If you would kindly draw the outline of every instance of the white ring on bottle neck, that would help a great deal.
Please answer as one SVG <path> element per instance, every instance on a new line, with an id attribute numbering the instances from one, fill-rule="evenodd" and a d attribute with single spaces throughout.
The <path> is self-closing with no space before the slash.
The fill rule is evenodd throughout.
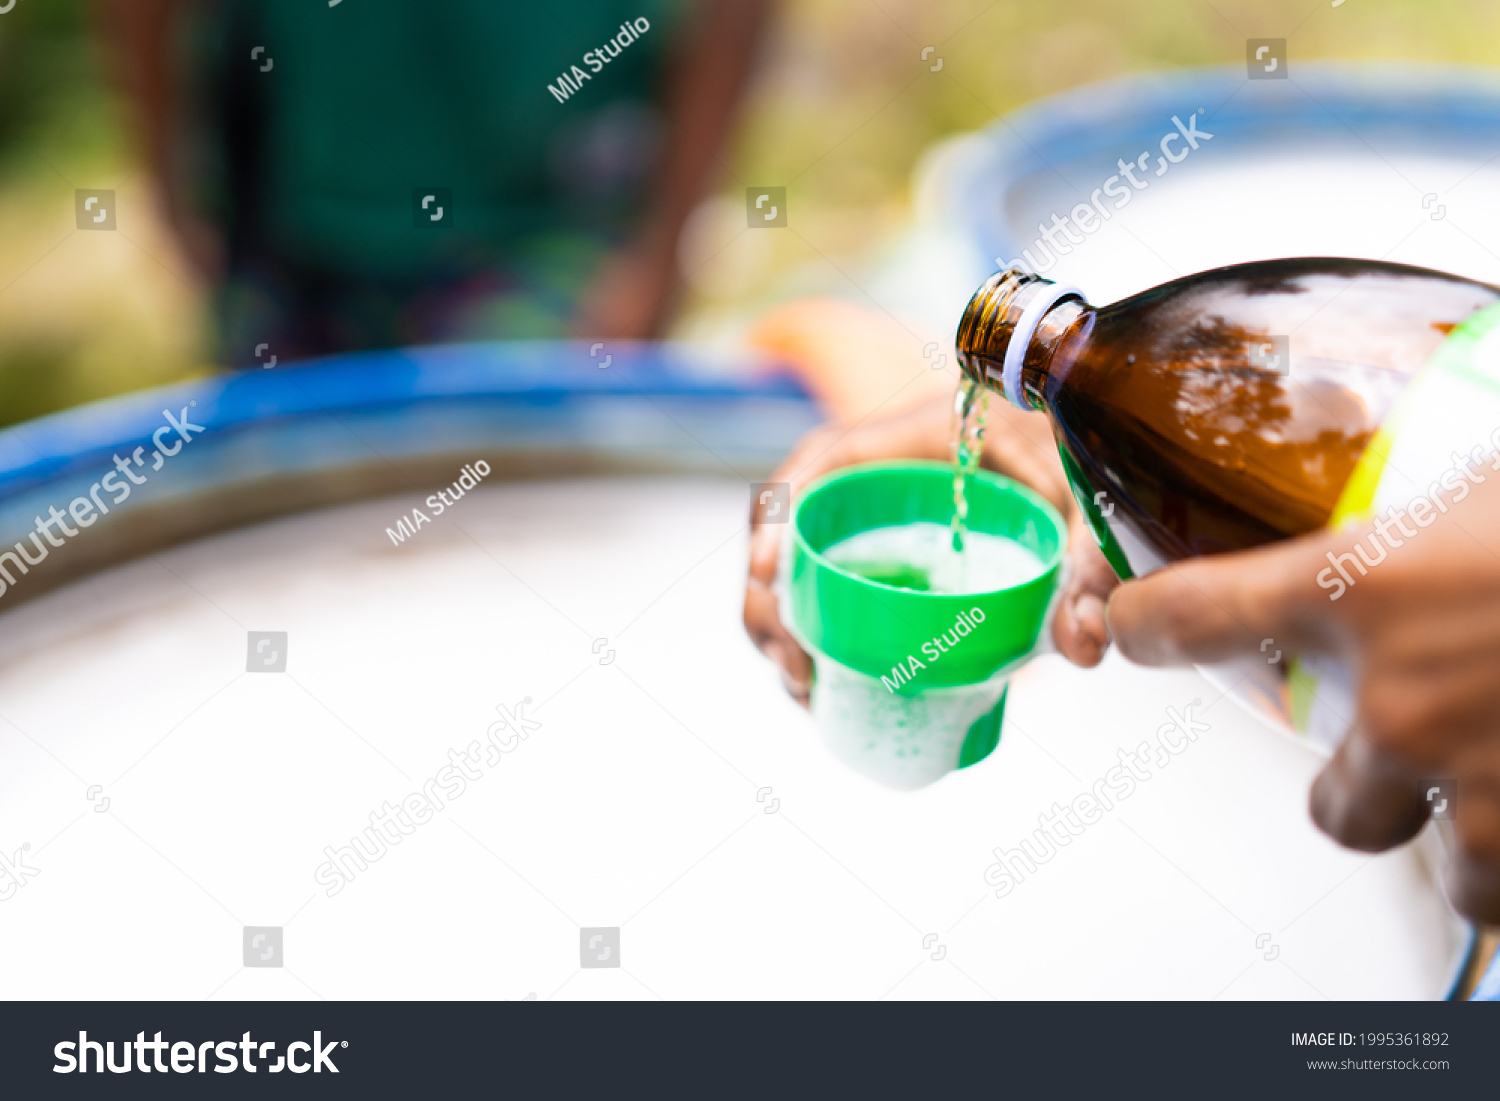
<path id="1" fill-rule="evenodd" d="M 1072 285 L 1052 284 L 1043 288 L 1025 307 L 1011 334 L 1002 363 L 1002 384 L 1005 397 L 1016 407 L 1024 411 L 1031 411 L 1021 392 L 1021 373 L 1026 351 L 1043 316 L 1062 298 L 1074 296 L 1087 301 L 1082 291 Z"/>

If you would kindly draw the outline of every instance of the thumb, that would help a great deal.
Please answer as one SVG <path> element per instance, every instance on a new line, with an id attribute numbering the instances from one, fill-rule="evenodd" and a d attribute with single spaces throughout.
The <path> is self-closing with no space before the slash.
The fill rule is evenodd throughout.
<path id="1" fill-rule="evenodd" d="M 1053 637 L 1059 652 L 1075 664 L 1087 668 L 1097 665 L 1103 658 L 1109 644 L 1109 635 L 1105 617 L 1105 601 L 1119 583 L 1118 578 L 1100 550 L 1086 524 L 1075 511 L 1070 522 L 1069 558 L 1072 566 L 1067 586 L 1059 599 L 1053 625 Z"/>
<path id="2" fill-rule="evenodd" d="M 1291 650 L 1334 652 L 1343 650 L 1342 610 L 1336 602 L 1345 586 L 1329 583 L 1328 550 L 1347 547 L 1352 532 L 1323 530 L 1301 538 L 1258 549 L 1189 560 L 1158 571 L 1115 590 L 1106 608 L 1106 620 L 1116 645 L 1127 659 L 1142 665 L 1212 663 L 1262 652 L 1263 642 Z"/>

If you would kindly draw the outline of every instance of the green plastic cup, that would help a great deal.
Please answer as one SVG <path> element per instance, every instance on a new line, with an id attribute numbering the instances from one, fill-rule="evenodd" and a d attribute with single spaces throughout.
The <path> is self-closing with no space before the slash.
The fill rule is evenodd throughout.
<path id="1" fill-rule="evenodd" d="M 845 468 L 808 486 L 794 507 L 783 578 L 784 622 L 815 660 L 812 711 L 834 755 L 890 787 L 918 788 L 986 757 L 998 743 L 1008 680 L 1036 651 L 1058 586 L 1067 539 L 1065 521 L 1045 499 L 1024 485 L 986 471 L 974 472 L 966 484 L 969 531 L 1007 537 L 1031 551 L 1042 562 L 1043 572 L 1026 582 L 993 591 L 959 594 L 918 591 L 858 574 L 833 563 L 822 552 L 843 539 L 876 528 L 920 522 L 948 524 L 953 514 L 953 469 L 947 464 L 906 460 Z"/>

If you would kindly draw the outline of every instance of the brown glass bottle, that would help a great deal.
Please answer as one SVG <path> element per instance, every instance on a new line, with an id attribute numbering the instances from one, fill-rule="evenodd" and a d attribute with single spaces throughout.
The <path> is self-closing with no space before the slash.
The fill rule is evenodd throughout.
<path id="1" fill-rule="evenodd" d="M 1076 498 L 1120 576 L 1138 576 L 1183 557 L 1242 549 L 1315 530 L 1327 522 L 1356 461 L 1410 379 L 1454 326 L 1500 297 L 1496 287 L 1425 269 L 1382 262 L 1333 258 L 1296 258 L 1241 264 L 1183 277 L 1097 310 L 1072 293 L 1044 306 L 1058 291 L 1051 281 L 1012 269 L 993 276 L 973 295 L 959 326 L 956 350 L 965 375 L 1025 407 L 1047 411 Z M 1005 354 L 1029 306 L 1043 311 L 1005 386 Z"/>

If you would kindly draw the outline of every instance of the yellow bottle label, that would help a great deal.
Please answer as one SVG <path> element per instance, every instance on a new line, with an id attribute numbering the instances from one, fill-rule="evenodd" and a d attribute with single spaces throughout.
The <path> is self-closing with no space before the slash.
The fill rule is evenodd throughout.
<path id="1" fill-rule="evenodd" d="M 1468 494 L 1465 482 L 1478 482 L 1500 468 L 1500 303 L 1476 312 L 1449 335 L 1406 389 L 1396 407 L 1362 454 L 1330 520 L 1330 527 L 1362 524 L 1423 499 L 1442 500 L 1441 512 Z M 1289 719 L 1296 730 L 1321 747 L 1330 749 L 1342 740 L 1355 711 L 1353 677 L 1326 659 L 1293 658 L 1289 670 Z"/>

